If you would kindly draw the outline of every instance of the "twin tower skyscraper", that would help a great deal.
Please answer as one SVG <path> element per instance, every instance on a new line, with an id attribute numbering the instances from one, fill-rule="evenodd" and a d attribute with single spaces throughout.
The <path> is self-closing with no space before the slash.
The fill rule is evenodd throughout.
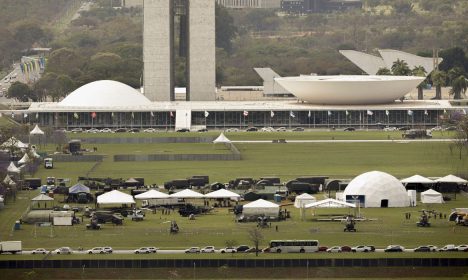
<path id="1" fill-rule="evenodd" d="M 186 58 L 187 101 L 215 101 L 216 76 L 215 21 L 215 0 L 144 0 L 144 22 L 143 45 L 144 75 L 144 94 L 152 101 L 175 101 L 174 89 L 175 65 L 175 57 L 176 53 L 175 46 L 175 27 L 176 18 L 179 25 L 178 40 L 179 48 L 178 52 Z"/>

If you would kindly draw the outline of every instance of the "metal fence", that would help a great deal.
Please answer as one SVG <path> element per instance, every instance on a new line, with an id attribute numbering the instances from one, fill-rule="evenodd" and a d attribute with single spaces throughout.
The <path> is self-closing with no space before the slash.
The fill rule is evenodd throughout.
<path id="1" fill-rule="evenodd" d="M 105 156 L 101 155 L 64 155 L 58 154 L 56 155 L 51 155 L 50 157 L 56 162 L 102 162 Z"/>
<path id="2" fill-rule="evenodd" d="M 119 137 L 114 138 L 108 137 L 110 138 L 104 137 L 92 137 L 88 138 L 81 138 L 81 142 L 89 144 L 143 144 L 166 143 L 211 143 L 215 139 L 212 137 L 134 137 L 136 138 L 126 137 L 121 138 Z M 80 139 L 79 137 L 76 139 Z"/>

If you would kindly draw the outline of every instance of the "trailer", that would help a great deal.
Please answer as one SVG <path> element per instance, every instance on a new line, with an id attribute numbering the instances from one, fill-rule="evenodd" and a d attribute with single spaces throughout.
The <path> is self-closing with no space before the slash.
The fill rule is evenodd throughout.
<path id="1" fill-rule="evenodd" d="M 4 242 L 0 242 L 0 254 L 2 254 L 9 253 L 14 254 L 22 252 L 22 242 L 20 241 L 2 241 Z"/>

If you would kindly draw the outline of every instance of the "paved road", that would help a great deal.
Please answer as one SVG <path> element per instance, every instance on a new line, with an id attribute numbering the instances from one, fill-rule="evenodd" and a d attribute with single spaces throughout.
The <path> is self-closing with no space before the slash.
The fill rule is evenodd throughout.
<path id="1" fill-rule="evenodd" d="M 457 139 L 399 139 L 391 139 L 389 140 L 286 140 L 287 143 L 408 143 L 415 142 L 413 143 L 428 142 L 452 142 Z M 236 140 L 230 142 L 234 143 L 273 143 L 273 140 Z"/>

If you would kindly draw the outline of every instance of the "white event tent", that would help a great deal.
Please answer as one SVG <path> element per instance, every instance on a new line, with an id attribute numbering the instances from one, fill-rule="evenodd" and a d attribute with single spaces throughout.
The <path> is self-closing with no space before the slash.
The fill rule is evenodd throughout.
<path id="1" fill-rule="evenodd" d="M 307 204 L 303 207 L 308 208 L 356 208 L 355 204 L 337 200 L 335 199 L 330 198 Z"/>
<path id="2" fill-rule="evenodd" d="M 434 183 L 434 181 L 428 178 L 419 175 L 415 175 L 401 180 L 401 183 L 406 184 L 412 183 L 417 184 L 430 184 Z"/>
<path id="3" fill-rule="evenodd" d="M 205 198 L 220 199 L 224 199 L 222 198 L 229 199 L 238 200 L 240 197 L 240 195 L 238 194 L 225 189 L 220 189 L 209 193 L 204 196 Z"/>
<path id="4" fill-rule="evenodd" d="M 231 143 L 231 140 L 228 139 L 224 134 L 225 133 L 222 133 L 214 140 L 213 141 L 214 144 L 219 143 Z"/>
<path id="5" fill-rule="evenodd" d="M 442 194 L 432 189 L 430 189 L 426 191 L 421 193 L 421 202 L 424 203 L 444 203 L 444 202 Z"/>
<path id="6" fill-rule="evenodd" d="M 308 204 L 313 203 L 317 201 L 315 197 L 309 194 L 305 193 L 303 193 L 295 198 L 294 205 L 295 208 L 301 208 Z"/>
<path id="7" fill-rule="evenodd" d="M 28 144 L 26 144 L 22 142 L 14 137 L 11 137 L 11 138 L 4 142 L 1 146 L 3 148 L 16 147 L 21 149 L 28 148 Z"/>
<path id="8" fill-rule="evenodd" d="M 264 215 L 270 217 L 278 217 L 280 208 L 277 204 L 261 199 L 257 200 L 252 202 L 244 205 L 243 208 L 243 214 L 246 215 Z"/>
<path id="9" fill-rule="evenodd" d="M 165 193 L 160 192 L 153 189 L 152 189 L 148 191 L 137 195 L 135 195 L 135 199 L 141 200 L 154 199 L 164 199 L 169 198 L 169 195 Z"/>
<path id="10" fill-rule="evenodd" d="M 31 160 L 30 159 L 27 153 L 25 153 L 22 158 L 18 161 L 18 164 L 22 165 L 27 163 Z"/>
<path id="11" fill-rule="evenodd" d="M 30 131 L 30 135 L 44 135 L 44 132 L 40 129 L 38 125 L 36 123 L 36 125 L 32 131 Z"/>
<path id="12" fill-rule="evenodd" d="M 14 173 L 20 173 L 21 171 L 18 167 L 17 168 L 13 162 L 10 162 L 10 164 L 7 169 L 7 172 Z"/>
<path id="13" fill-rule="evenodd" d="M 468 181 L 459 177 L 452 175 L 448 175 L 446 176 L 435 180 L 435 182 L 442 183 L 449 183 L 464 184 L 468 183 Z"/>
<path id="14" fill-rule="evenodd" d="M 187 199 L 194 198 L 204 198 L 204 195 L 189 189 L 186 189 L 179 192 L 171 194 L 170 197 L 175 198 Z"/>
<path id="15" fill-rule="evenodd" d="M 108 192 L 101 195 L 97 197 L 97 205 L 114 204 L 135 204 L 135 202 L 132 196 L 128 194 L 126 194 L 117 190 L 113 190 L 113 191 Z"/>

